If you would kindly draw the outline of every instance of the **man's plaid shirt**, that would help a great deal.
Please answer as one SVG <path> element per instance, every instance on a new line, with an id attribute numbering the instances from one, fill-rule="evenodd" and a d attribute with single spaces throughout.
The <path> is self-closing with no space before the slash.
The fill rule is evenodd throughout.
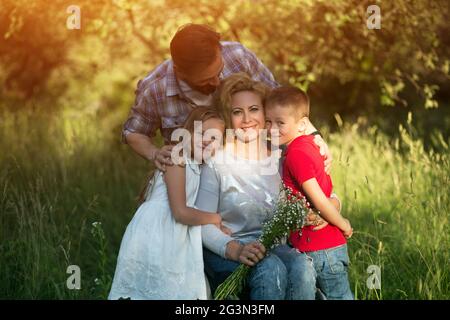
<path id="1" fill-rule="evenodd" d="M 138 133 L 153 137 L 159 128 L 165 142 L 169 144 L 172 131 L 178 127 L 182 127 L 188 115 L 192 109 L 196 107 L 195 103 L 185 96 L 181 90 L 173 69 L 173 64 L 172 60 L 167 60 L 158 66 L 143 79 L 138 82 L 137 86 L 135 103 L 132 108 L 129 116 L 123 127 L 122 138 L 125 143 L 127 133 Z M 222 79 L 234 73 L 242 72 L 246 72 L 255 80 L 264 82 L 268 86 L 273 88 L 278 86 L 272 74 L 264 64 L 250 51 L 241 44 L 236 42 L 221 42 L 224 67 L 219 79 Z"/>

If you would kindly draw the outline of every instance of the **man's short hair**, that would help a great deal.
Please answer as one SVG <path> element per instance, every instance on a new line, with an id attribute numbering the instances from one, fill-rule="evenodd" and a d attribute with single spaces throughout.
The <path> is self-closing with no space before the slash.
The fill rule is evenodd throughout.
<path id="1" fill-rule="evenodd" d="M 179 28 L 172 40 L 170 44 L 170 52 L 175 65 L 182 71 L 187 72 L 194 70 L 197 68 L 211 65 L 217 57 L 217 51 L 221 48 L 220 39 L 220 35 L 207 25 L 195 24 L 186 24 Z"/>
<path id="2" fill-rule="evenodd" d="M 305 117 L 309 117 L 310 109 L 309 98 L 305 92 L 298 88 L 291 86 L 283 86 L 274 89 L 269 93 L 266 99 L 265 104 L 266 109 L 276 106 L 287 107 L 292 108 L 297 119 Z"/>

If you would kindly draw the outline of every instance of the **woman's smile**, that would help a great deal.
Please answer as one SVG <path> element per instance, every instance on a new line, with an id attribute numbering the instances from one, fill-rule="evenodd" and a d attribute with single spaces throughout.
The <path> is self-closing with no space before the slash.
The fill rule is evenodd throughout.
<path id="1" fill-rule="evenodd" d="M 253 130 L 257 130 L 257 126 L 256 124 L 252 126 L 241 127 L 242 130 L 246 131 Z"/>
<path id="2" fill-rule="evenodd" d="M 261 97 L 257 93 L 250 91 L 241 91 L 234 94 L 231 99 L 232 110 L 231 113 L 231 123 L 239 140 L 245 142 L 249 142 L 259 137 L 259 129 L 263 129 L 265 122 L 263 105 Z"/>

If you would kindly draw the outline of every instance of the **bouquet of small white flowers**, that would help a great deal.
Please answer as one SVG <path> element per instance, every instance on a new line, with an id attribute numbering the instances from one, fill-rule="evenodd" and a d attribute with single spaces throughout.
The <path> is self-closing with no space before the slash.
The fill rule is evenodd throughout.
<path id="1" fill-rule="evenodd" d="M 294 193 L 292 189 L 282 184 L 280 188 L 280 193 L 273 217 L 263 224 L 263 229 L 259 240 L 268 251 L 282 242 L 292 231 L 297 230 L 300 232 L 306 221 L 306 218 L 310 210 L 310 205 L 305 197 L 299 193 Z M 241 292 L 245 285 L 247 277 L 251 269 L 249 265 L 241 264 L 217 289 L 214 295 L 214 299 L 219 300 L 223 300 L 229 298 L 237 298 Z"/>

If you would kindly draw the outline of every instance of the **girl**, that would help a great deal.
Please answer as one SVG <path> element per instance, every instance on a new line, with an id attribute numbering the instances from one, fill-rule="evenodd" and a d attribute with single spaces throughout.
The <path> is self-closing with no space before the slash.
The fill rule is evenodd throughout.
<path id="1" fill-rule="evenodd" d="M 127 228 L 121 244 L 114 278 L 109 299 L 129 298 L 138 299 L 207 299 L 207 294 L 202 254 L 201 225 L 212 224 L 220 227 L 221 219 L 220 214 L 201 211 L 193 208 L 198 190 L 200 178 L 200 170 L 199 163 L 204 159 L 193 159 L 194 155 L 203 154 L 204 148 L 210 148 L 211 140 L 205 140 L 203 134 L 201 142 L 194 144 L 195 139 L 191 139 L 191 154 L 184 157 L 185 166 L 168 166 L 164 175 L 158 169 L 153 178 L 153 182 L 146 195 L 145 200 L 141 205 Z M 194 133 L 194 121 L 201 121 L 203 132 L 209 129 L 218 129 L 223 136 L 224 126 L 224 120 L 215 110 L 204 107 L 197 107 L 191 112 L 186 121 L 184 128 L 190 132 L 192 138 Z"/>

